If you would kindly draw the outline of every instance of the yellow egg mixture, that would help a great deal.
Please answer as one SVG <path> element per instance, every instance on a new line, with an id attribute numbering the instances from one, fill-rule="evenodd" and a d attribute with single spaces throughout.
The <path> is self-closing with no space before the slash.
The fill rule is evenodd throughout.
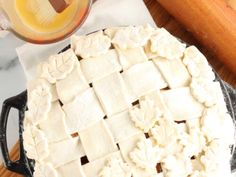
<path id="1" fill-rule="evenodd" d="M 73 18 L 76 13 L 78 6 L 78 0 L 74 0 L 70 6 L 65 9 L 62 13 L 58 14 L 56 14 L 52 21 L 49 23 L 43 23 L 40 21 L 38 19 L 34 13 L 30 10 L 28 5 L 30 0 L 15 0 L 15 7 L 19 17 L 20 17 L 24 24 L 28 26 L 33 30 L 39 32 L 54 32 L 66 26 Z"/>

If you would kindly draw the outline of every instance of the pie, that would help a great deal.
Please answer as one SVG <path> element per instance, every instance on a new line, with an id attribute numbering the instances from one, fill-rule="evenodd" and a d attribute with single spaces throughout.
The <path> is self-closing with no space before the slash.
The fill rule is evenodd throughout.
<path id="1" fill-rule="evenodd" d="M 231 177 L 230 163 L 232 146 L 234 145 L 234 122 L 228 113 L 219 82 L 215 81 L 215 75 L 203 54 L 195 46 L 187 46 L 176 38 L 163 28 L 154 29 L 149 25 L 141 26 L 113 27 L 84 36 L 71 36 L 71 48 L 64 52 L 52 56 L 46 61 L 39 64 L 37 77 L 28 83 L 28 109 L 25 115 L 23 139 L 25 148 L 28 158 L 35 160 L 34 177 L 223 177 Z"/>

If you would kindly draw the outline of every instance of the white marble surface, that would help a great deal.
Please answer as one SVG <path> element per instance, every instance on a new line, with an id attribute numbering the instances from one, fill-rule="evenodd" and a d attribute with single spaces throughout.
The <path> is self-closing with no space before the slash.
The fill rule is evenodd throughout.
<path id="1" fill-rule="evenodd" d="M 12 34 L 8 34 L 6 38 L 2 39 L 0 39 L 0 111 L 4 100 L 17 94 L 25 90 L 26 78 L 23 71 L 16 54 L 15 47 L 16 47 L 23 44 L 24 42 L 18 39 L 14 36 Z M 9 118 L 7 130 L 8 143 L 8 147 L 10 148 L 14 145 L 18 138 L 18 117 L 17 112 L 18 111 L 12 110 Z M 1 154 L 0 156 L 0 163 L 1 161 Z"/>

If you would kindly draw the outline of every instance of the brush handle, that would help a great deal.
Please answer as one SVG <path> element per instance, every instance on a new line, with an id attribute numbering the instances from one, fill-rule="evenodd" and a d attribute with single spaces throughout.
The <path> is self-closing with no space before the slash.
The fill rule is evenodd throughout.
<path id="1" fill-rule="evenodd" d="M 62 12 L 69 6 L 72 1 L 66 0 L 49 0 L 49 1 L 57 13 L 61 13 Z"/>
<path id="2" fill-rule="evenodd" d="M 225 0 L 172 0 L 174 1 L 166 0 L 157 0 L 164 8 L 180 22 L 207 48 L 216 54 L 217 58 L 218 58 L 236 75 L 236 11 L 227 4 Z"/>

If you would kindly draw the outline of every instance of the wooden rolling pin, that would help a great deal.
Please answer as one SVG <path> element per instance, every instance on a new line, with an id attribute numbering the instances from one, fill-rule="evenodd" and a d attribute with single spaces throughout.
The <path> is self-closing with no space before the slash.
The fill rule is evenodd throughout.
<path id="1" fill-rule="evenodd" d="M 236 77 L 236 11 L 228 5 L 226 0 L 157 0 L 165 9 L 187 28 L 204 46 L 212 51 L 234 74 Z M 236 0 L 230 0 L 235 2 Z"/>

